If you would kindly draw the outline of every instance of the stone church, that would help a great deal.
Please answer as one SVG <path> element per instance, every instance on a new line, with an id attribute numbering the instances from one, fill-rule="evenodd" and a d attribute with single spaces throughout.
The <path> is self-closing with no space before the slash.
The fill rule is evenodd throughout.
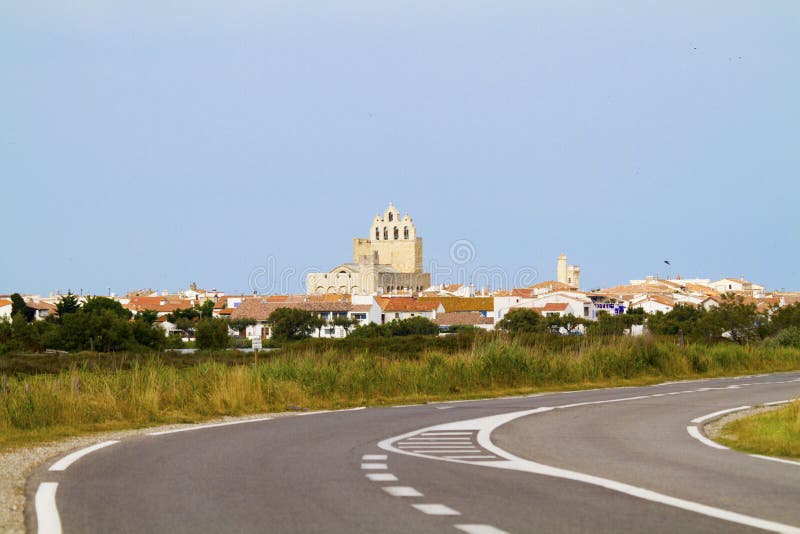
<path id="1" fill-rule="evenodd" d="M 401 218 L 400 212 L 390 203 L 383 215 L 376 215 L 372 222 L 368 238 L 354 238 L 353 243 L 353 262 L 341 264 L 327 273 L 308 273 L 306 280 L 306 289 L 308 294 L 334 293 L 363 295 L 399 292 L 420 292 L 431 285 L 431 274 L 423 272 L 422 238 L 418 236 L 412 218 L 406 214 Z"/>

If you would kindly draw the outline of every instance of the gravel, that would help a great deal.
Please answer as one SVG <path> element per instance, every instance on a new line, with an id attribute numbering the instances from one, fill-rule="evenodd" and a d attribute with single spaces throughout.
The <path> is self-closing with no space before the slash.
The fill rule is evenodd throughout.
<path id="1" fill-rule="evenodd" d="M 23 448 L 0 452 L 0 532 L 12 534 L 21 534 L 25 533 L 24 517 L 25 495 L 25 482 L 32 470 L 49 459 L 62 456 L 66 453 L 108 440 L 120 440 L 128 437 L 155 431 L 168 430 L 192 426 L 184 423 L 163 426 L 95 434 Z M 236 421 L 268 417 L 283 417 L 297 415 L 291 412 L 283 412 L 233 417 L 227 417 L 203 422 L 202 424 Z"/>

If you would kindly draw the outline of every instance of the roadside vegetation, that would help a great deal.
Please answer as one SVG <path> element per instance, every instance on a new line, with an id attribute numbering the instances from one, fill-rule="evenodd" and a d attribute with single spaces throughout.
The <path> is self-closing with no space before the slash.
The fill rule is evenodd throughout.
<path id="1" fill-rule="evenodd" d="M 718 441 L 733 448 L 752 453 L 774 456 L 800 458 L 800 401 L 795 401 L 786 406 L 771 411 L 734 420 L 724 426 Z"/>
<path id="2" fill-rule="evenodd" d="M 134 318 L 114 301 L 100 297 L 81 305 L 61 299 L 58 316 L 35 322 L 21 309 L 10 322 L 0 322 L 0 448 L 89 432 L 179 422 L 192 422 L 220 416 L 297 409 L 321 409 L 496 396 L 552 390 L 656 383 L 660 381 L 800 369 L 800 305 L 788 306 L 764 315 L 733 297 L 711 312 L 678 307 L 671 313 L 646 317 L 637 311 L 618 317 L 604 316 L 580 330 L 581 321 L 573 317 L 546 318 L 527 310 L 510 311 L 491 333 L 473 328 L 458 328 L 441 337 L 437 326 L 423 318 L 356 327 L 344 317 L 337 318 L 348 334 L 344 339 L 309 338 L 320 325 L 319 316 L 302 310 L 280 309 L 270 316 L 275 350 L 245 353 L 227 349 L 242 341 L 227 334 L 244 326 L 213 318 L 208 304 L 176 313 L 170 320 L 195 331 L 198 353 L 188 354 L 167 351 L 162 331 L 153 325 L 156 315 L 142 312 Z M 630 327 L 646 319 L 652 333 L 638 338 L 625 335 Z M 50 348 L 68 352 L 41 353 Z"/>

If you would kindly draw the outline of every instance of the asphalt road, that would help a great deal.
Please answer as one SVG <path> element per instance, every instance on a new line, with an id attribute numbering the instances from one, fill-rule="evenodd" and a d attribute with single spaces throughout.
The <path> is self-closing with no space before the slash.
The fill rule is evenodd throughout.
<path id="1" fill-rule="evenodd" d="M 123 440 L 82 457 L 62 471 L 51 471 L 49 462 L 29 477 L 26 519 L 30 532 L 38 528 L 35 496 L 42 483 L 58 483 L 55 498 L 58 522 L 67 533 L 146 532 L 150 533 L 219 532 L 503 532 L 754 532 L 764 528 L 788 532 L 800 527 L 800 464 L 780 463 L 706 445 L 686 432 L 693 419 L 721 410 L 800 397 L 800 372 L 765 376 L 672 383 L 649 387 L 596 390 L 513 398 L 321 413 Z M 43 525 L 53 516 L 41 515 Z"/>

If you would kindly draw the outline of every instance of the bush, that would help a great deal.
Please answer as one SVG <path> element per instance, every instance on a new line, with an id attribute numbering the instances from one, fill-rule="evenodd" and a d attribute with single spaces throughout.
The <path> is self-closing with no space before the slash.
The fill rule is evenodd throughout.
<path id="1" fill-rule="evenodd" d="M 227 348 L 229 344 L 228 335 L 228 325 L 226 321 L 219 319 L 205 318 L 198 321 L 196 329 L 196 345 L 198 349 L 223 349 Z"/>
<path id="2" fill-rule="evenodd" d="M 767 347 L 783 347 L 800 348 L 800 327 L 796 326 L 790 326 L 780 331 L 774 337 L 766 339 L 764 343 Z"/>
<path id="3" fill-rule="evenodd" d="M 507 313 L 497 325 L 498 329 L 514 334 L 521 333 L 532 333 L 541 331 L 541 316 L 536 311 L 529 309 L 516 309 Z"/>
<path id="4" fill-rule="evenodd" d="M 396 319 L 383 325 L 379 325 L 373 322 L 356 328 L 350 335 L 356 337 L 383 337 L 406 336 L 429 335 L 439 335 L 439 327 L 432 321 L 424 317 L 418 316 L 400 320 Z"/>

